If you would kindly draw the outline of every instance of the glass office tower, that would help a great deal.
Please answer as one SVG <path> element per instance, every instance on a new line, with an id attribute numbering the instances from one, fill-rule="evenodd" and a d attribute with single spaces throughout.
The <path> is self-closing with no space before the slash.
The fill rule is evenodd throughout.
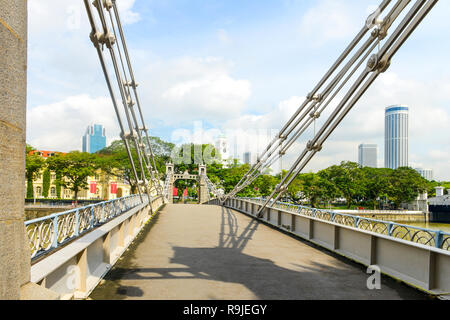
<path id="1" fill-rule="evenodd" d="M 82 152 L 94 153 L 106 147 L 106 139 L 105 130 L 102 125 L 94 124 L 87 127 L 86 133 L 83 137 L 82 142 Z"/>

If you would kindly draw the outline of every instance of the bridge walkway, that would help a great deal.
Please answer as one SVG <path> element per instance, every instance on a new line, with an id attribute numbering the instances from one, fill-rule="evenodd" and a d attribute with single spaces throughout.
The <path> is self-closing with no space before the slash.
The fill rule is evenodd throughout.
<path id="1" fill-rule="evenodd" d="M 382 277 L 382 290 L 368 290 L 366 284 L 368 276 L 362 266 L 347 261 L 290 236 L 275 230 L 241 213 L 217 206 L 199 205 L 167 205 L 152 223 L 148 225 L 134 246 L 130 248 L 97 288 L 91 294 L 91 299 L 137 299 L 160 300 L 242 300 L 265 299 L 269 300 L 324 299 L 420 299 L 427 298 L 423 294 L 391 279 Z"/>

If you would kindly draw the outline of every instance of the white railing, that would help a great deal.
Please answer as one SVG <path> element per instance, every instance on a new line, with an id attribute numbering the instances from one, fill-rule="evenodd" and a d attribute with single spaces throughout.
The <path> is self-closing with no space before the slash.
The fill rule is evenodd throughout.
<path id="1" fill-rule="evenodd" d="M 30 243 L 32 260 L 50 252 L 64 244 L 109 221 L 135 207 L 148 204 L 149 200 L 147 195 L 142 195 L 143 203 L 139 195 L 134 195 L 125 197 L 83 207 L 31 220 L 25 222 L 25 227 Z"/>
<path id="2" fill-rule="evenodd" d="M 166 179 L 164 184 L 163 195 L 165 202 L 168 202 L 170 198 L 170 196 L 169 192 L 172 192 L 171 185 L 172 187 L 173 175 L 174 174 L 167 174 Z"/>
<path id="3" fill-rule="evenodd" d="M 439 230 L 434 230 L 411 226 L 388 221 L 379 220 L 342 213 L 337 211 L 318 209 L 288 203 L 278 202 L 274 203 L 270 201 L 268 208 L 275 208 L 289 211 L 301 215 L 319 219 L 352 227 L 362 230 L 378 233 L 392 237 L 425 245 L 434 247 L 445 250 L 450 251 L 450 234 Z M 241 199 L 262 205 L 266 202 L 263 198 L 241 198 Z"/>

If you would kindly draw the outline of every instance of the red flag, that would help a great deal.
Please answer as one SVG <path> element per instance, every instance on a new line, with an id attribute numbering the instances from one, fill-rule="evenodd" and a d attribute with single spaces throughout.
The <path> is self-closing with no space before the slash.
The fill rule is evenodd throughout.
<path id="1" fill-rule="evenodd" d="M 173 187 L 173 196 L 178 196 L 178 189 L 175 187 Z"/>
<path id="2" fill-rule="evenodd" d="M 188 193 L 188 192 L 187 188 L 185 188 L 183 193 L 183 197 L 187 197 Z"/>
<path id="3" fill-rule="evenodd" d="M 111 194 L 117 194 L 117 184 L 115 183 L 111 183 Z"/>
<path id="4" fill-rule="evenodd" d="M 90 186 L 90 192 L 91 194 L 95 194 L 97 193 L 97 189 L 95 181 L 94 183 L 91 183 Z"/>

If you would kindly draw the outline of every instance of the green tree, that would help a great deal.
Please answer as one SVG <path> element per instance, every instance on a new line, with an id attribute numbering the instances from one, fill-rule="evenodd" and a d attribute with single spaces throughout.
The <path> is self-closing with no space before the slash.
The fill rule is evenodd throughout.
<path id="1" fill-rule="evenodd" d="M 137 193 L 138 183 L 135 178 L 133 168 L 130 162 L 129 157 L 124 145 L 120 140 L 112 144 L 113 149 L 104 149 L 100 152 L 98 154 L 97 164 L 107 175 L 114 176 L 125 180 L 129 184 L 131 189 L 131 193 L 133 194 Z M 137 173 L 138 177 L 141 177 L 141 168 L 139 164 L 137 154 L 134 148 L 131 148 L 131 153 L 134 161 L 136 173 Z M 146 169 L 146 179 L 150 179 L 149 174 Z M 118 143 L 115 145 L 113 144 Z"/>
<path id="2" fill-rule="evenodd" d="M 343 162 L 338 166 L 332 166 L 326 169 L 325 168 L 325 173 L 330 182 L 334 184 L 335 186 L 346 200 L 348 208 L 350 208 L 352 204 L 360 200 L 364 197 L 364 186 L 363 181 L 364 177 L 361 168 L 359 168 L 358 164 L 353 162 Z"/>
<path id="3" fill-rule="evenodd" d="M 71 190 L 74 192 L 74 200 L 77 200 L 79 191 L 87 189 L 88 186 L 87 181 L 87 177 L 94 175 L 98 167 L 98 163 L 96 155 L 87 153 L 82 153 L 78 151 L 74 151 L 63 155 L 58 154 L 48 159 L 48 167 L 55 172 L 60 173 L 61 177 L 58 182 L 62 186 Z"/>
<path id="4" fill-rule="evenodd" d="M 27 182 L 27 198 L 34 198 L 33 180 L 35 180 L 40 171 L 44 168 L 45 164 L 45 160 L 40 156 L 33 154 L 29 155 L 30 149 L 31 147 L 27 146 L 26 155 L 25 173 Z"/>
<path id="5" fill-rule="evenodd" d="M 289 186 L 286 195 L 292 203 L 299 204 L 304 197 L 303 190 L 303 183 L 299 176 L 297 176 L 292 182 Z M 279 179 L 280 183 L 282 178 L 283 177 L 288 173 L 285 171 L 283 171 L 282 174 L 278 175 Z"/>
<path id="6" fill-rule="evenodd" d="M 266 197 L 270 195 L 272 193 L 276 186 L 279 182 L 278 178 L 268 174 L 264 174 L 260 176 L 253 182 L 254 189 L 258 194 L 256 195 Z"/>
<path id="7" fill-rule="evenodd" d="M 107 174 L 112 175 L 125 180 L 130 184 L 132 194 L 137 192 L 137 183 L 135 180 L 133 168 L 131 164 L 123 140 L 118 140 L 111 143 L 111 145 L 97 152 L 99 156 L 99 165 Z M 171 152 L 174 147 L 174 144 L 166 142 L 156 137 L 150 137 L 152 148 L 154 154 L 156 167 L 160 176 L 156 178 L 161 179 L 165 171 L 165 165 L 170 159 Z M 131 144 L 130 149 L 138 177 L 141 177 L 142 171 L 138 161 L 137 154 L 133 144 Z M 148 180 L 150 180 L 150 173 L 145 168 L 145 175 Z M 152 167 L 154 165 L 150 158 Z"/>
<path id="8" fill-rule="evenodd" d="M 311 207 L 316 208 L 319 204 L 321 200 L 325 198 L 325 195 L 327 191 L 325 187 L 323 180 L 319 174 L 311 173 L 307 173 L 303 174 L 300 174 L 298 177 L 301 183 L 301 191 L 304 196 L 309 200 Z"/>
<path id="9" fill-rule="evenodd" d="M 56 178 L 54 182 L 54 183 L 56 187 L 56 194 L 58 199 L 61 199 L 61 191 L 62 187 L 61 183 L 62 179 L 62 174 L 60 172 L 56 172 Z"/>
<path id="10" fill-rule="evenodd" d="M 390 186 L 390 179 L 389 179 L 392 174 L 393 169 L 380 168 L 376 168 L 364 167 L 362 169 L 363 175 L 364 197 L 366 202 L 370 204 L 375 211 L 379 199 L 387 198 Z"/>
<path id="11" fill-rule="evenodd" d="M 50 185 L 50 170 L 47 168 L 46 168 L 43 173 L 43 189 L 42 194 L 44 198 L 48 198 Z"/>
<path id="12" fill-rule="evenodd" d="M 204 164 L 209 165 L 220 162 L 220 155 L 212 145 L 208 144 L 195 144 L 191 143 L 189 144 L 184 144 L 173 149 L 171 155 L 171 159 L 174 163 L 176 172 L 182 173 L 186 171 L 193 173 L 197 171 L 199 164 Z"/>
<path id="13" fill-rule="evenodd" d="M 416 199 L 419 194 L 427 190 L 428 183 L 417 171 L 411 168 L 407 167 L 403 167 L 393 170 L 389 178 L 389 184 L 388 197 L 394 204 L 399 209 L 402 203 L 408 203 Z"/>

